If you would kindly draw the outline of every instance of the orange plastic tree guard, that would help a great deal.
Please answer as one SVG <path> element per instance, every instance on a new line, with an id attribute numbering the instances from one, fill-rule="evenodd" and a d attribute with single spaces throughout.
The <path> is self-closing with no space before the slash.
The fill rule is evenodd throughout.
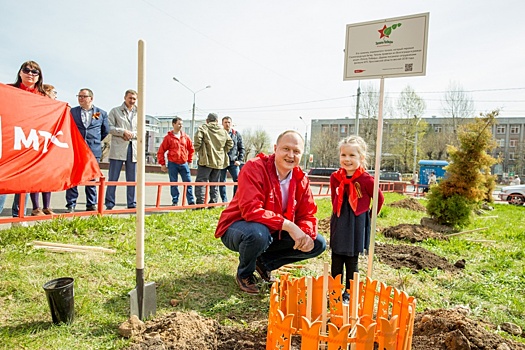
<path id="1" fill-rule="evenodd" d="M 301 350 L 316 350 L 320 349 L 333 350 L 353 349 L 358 350 L 373 350 L 376 343 L 380 350 L 407 350 L 411 348 L 416 302 L 415 298 L 394 288 L 370 279 L 357 283 L 353 283 L 350 291 L 350 301 L 357 292 L 357 318 L 350 317 L 347 305 L 342 304 L 343 287 L 340 276 L 328 276 L 328 290 L 323 294 L 323 277 L 313 278 L 311 284 L 306 284 L 306 277 L 296 279 L 282 274 L 280 281 L 272 285 L 270 295 L 270 307 L 268 320 L 267 349 L 271 350 L 276 349 L 283 350 L 290 349 L 292 335 L 301 336 Z M 310 319 L 307 314 L 306 302 L 310 295 L 312 299 Z M 329 317 L 325 330 L 322 321 L 323 311 Z"/>

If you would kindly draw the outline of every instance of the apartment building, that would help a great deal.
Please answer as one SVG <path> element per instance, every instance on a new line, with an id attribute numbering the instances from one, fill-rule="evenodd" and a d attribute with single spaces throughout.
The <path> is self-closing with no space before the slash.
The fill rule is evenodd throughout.
<path id="1" fill-rule="evenodd" d="M 493 126 L 492 133 L 497 145 L 492 155 L 501 159 L 500 163 L 493 166 L 493 173 L 504 177 L 510 174 L 525 175 L 525 117 L 497 117 L 497 124 Z M 407 119 L 399 118 L 384 118 L 383 125 L 382 159 L 391 159 L 389 167 L 397 171 L 396 160 L 399 156 L 392 152 L 396 145 L 402 142 L 414 144 L 414 132 L 406 133 L 400 132 L 402 124 L 407 124 Z M 356 129 L 356 118 L 342 118 L 338 119 L 311 119 L 311 143 L 328 134 L 332 137 L 338 139 L 354 134 Z M 425 142 L 425 137 L 433 133 L 445 137 L 452 135 L 454 129 L 453 124 L 460 125 L 468 122 L 469 118 L 458 118 L 454 121 L 450 118 L 433 116 L 420 118 L 427 124 L 426 135 L 419 139 L 418 146 Z M 377 119 L 361 119 L 359 123 L 359 133 L 368 142 L 370 153 L 375 154 L 375 141 L 377 130 Z M 311 147 L 314 161 L 313 167 L 317 165 L 315 161 L 321 157 L 315 154 L 315 148 Z M 424 154 L 417 154 L 417 160 L 426 158 Z M 446 153 L 441 158 L 445 159 Z"/>

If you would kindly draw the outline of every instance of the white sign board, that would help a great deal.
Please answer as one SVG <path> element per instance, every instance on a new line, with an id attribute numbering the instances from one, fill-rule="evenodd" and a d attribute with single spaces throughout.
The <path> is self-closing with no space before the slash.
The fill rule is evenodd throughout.
<path id="1" fill-rule="evenodd" d="M 346 30 L 345 62 L 344 69 L 344 80 L 355 80 L 388 77 L 415 76 L 426 76 L 426 64 L 428 35 L 429 13 L 415 15 L 347 25 Z"/>

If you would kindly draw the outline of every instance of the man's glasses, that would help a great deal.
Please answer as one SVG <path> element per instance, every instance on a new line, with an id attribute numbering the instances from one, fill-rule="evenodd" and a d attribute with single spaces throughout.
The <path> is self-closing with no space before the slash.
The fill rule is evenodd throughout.
<path id="1" fill-rule="evenodd" d="M 78 98 L 81 99 L 92 97 L 88 95 L 77 95 Z"/>
<path id="2" fill-rule="evenodd" d="M 26 74 L 29 74 L 37 76 L 40 75 L 40 71 L 36 69 L 30 69 L 26 67 L 22 69 L 22 72 Z"/>

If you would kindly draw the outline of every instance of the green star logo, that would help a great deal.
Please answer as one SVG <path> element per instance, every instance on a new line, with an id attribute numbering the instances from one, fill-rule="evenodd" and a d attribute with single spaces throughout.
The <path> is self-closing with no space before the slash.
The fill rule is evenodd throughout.
<path id="1" fill-rule="evenodd" d="M 398 24 L 392 24 L 394 25 L 387 27 L 385 24 L 384 27 L 381 29 L 377 31 L 380 33 L 380 39 L 385 38 L 383 37 L 389 38 L 389 37 L 393 30 L 394 30 L 402 25 L 401 23 L 396 23 Z"/>

